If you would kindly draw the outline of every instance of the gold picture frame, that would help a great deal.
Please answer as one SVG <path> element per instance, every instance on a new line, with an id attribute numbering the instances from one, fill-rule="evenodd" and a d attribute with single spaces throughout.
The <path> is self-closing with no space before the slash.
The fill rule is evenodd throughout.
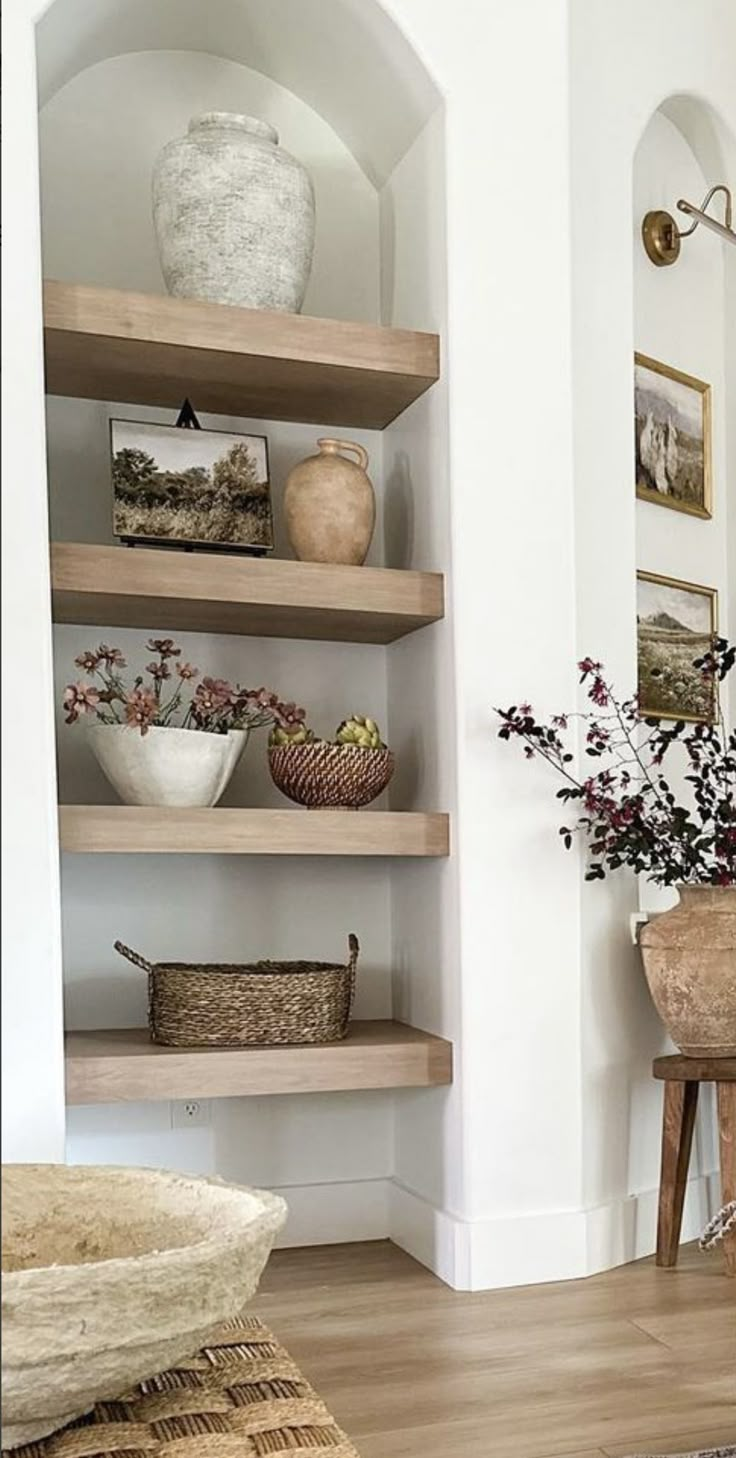
<path id="1" fill-rule="evenodd" d="M 709 650 L 718 631 L 718 594 L 717 589 L 639 570 L 637 574 L 637 654 L 639 711 L 641 717 L 710 724 L 718 722 L 718 685 L 713 683 L 709 702 L 704 698 L 705 686 L 700 672 L 692 667 L 693 661 Z M 700 598 L 700 609 L 693 601 Z"/>
<path id="2" fill-rule="evenodd" d="M 635 356 L 634 384 L 636 496 L 640 499 L 704 519 L 711 519 L 713 512 L 712 424 L 712 391 L 708 383 L 638 352 Z"/>

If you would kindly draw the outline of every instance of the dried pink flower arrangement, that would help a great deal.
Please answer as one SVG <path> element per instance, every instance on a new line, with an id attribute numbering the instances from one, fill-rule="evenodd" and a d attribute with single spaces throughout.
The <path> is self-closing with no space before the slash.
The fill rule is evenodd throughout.
<path id="1" fill-rule="evenodd" d="M 221 734 L 233 729 L 248 729 L 276 725 L 287 734 L 296 733 L 305 721 L 305 710 L 292 703 L 282 702 L 276 693 L 266 688 L 248 689 L 219 678 L 200 676 L 200 670 L 188 662 L 179 662 L 182 650 L 169 638 L 147 640 L 146 648 L 156 657 L 145 668 L 149 681 L 139 674 L 129 688 L 121 676 L 128 663 L 119 649 L 101 643 L 96 650 L 84 650 L 74 661 L 94 682 L 79 681 L 66 686 L 63 697 L 63 707 L 67 724 L 75 724 L 81 717 L 92 715 L 105 724 L 125 724 L 145 735 L 150 727 L 176 727 Z M 166 686 L 173 685 L 167 695 Z"/>

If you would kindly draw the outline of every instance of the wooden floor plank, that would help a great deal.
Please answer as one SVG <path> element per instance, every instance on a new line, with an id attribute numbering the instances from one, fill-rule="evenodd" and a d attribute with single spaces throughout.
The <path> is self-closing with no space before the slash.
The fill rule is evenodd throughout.
<path id="1" fill-rule="evenodd" d="M 725 1425 L 667 1434 L 656 1432 L 651 1434 L 639 1443 L 639 1454 L 653 1458 L 666 1453 L 673 1455 L 717 1448 L 736 1444 L 736 1422 L 732 1420 Z M 615 1445 L 602 1450 L 606 1458 L 635 1458 L 629 1445 Z"/>
<path id="2" fill-rule="evenodd" d="M 389 1243 L 276 1253 L 267 1271 L 256 1304 L 257 1313 L 272 1324 L 359 1448 L 362 1458 L 497 1458 L 584 1458 L 688 1450 L 736 1434 L 736 1391 L 734 1381 L 733 1287 L 720 1264 L 686 1249 L 676 1271 L 657 1270 L 649 1260 L 583 1281 L 483 1293 L 455 1293 Z"/>

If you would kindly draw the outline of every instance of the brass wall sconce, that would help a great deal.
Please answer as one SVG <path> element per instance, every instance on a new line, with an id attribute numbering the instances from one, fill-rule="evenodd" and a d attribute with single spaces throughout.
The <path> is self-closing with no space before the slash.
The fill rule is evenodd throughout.
<path id="1" fill-rule="evenodd" d="M 648 211 L 642 222 L 642 239 L 648 258 L 657 266 L 667 266 L 676 262 L 680 253 L 682 239 L 689 237 L 701 224 L 731 243 L 736 243 L 736 233 L 732 226 L 732 197 L 730 189 L 721 183 L 710 189 L 699 208 L 681 198 L 677 203 L 677 209 L 694 219 L 689 228 L 681 230 L 673 216 L 665 210 Z M 706 211 L 712 199 L 718 193 L 723 193 L 725 198 L 724 221 L 719 220 Z"/>

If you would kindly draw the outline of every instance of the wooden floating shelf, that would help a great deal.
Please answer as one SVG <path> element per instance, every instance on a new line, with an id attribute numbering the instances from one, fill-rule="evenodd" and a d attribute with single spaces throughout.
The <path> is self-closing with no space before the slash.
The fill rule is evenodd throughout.
<path id="1" fill-rule="evenodd" d="M 393 1021 L 354 1022 L 345 1041 L 328 1045 L 234 1049 L 183 1049 L 153 1045 L 145 1028 L 68 1033 L 66 1037 L 66 1095 L 68 1104 L 320 1092 L 443 1085 L 452 1081 L 452 1044 L 441 1038 Z"/>
<path id="2" fill-rule="evenodd" d="M 59 810 L 60 845 L 63 851 L 81 853 L 182 853 L 420 857 L 443 857 L 449 855 L 449 818 L 447 814 L 415 812 L 215 808 L 180 809 L 115 805 L 60 805 Z"/>
<path id="3" fill-rule="evenodd" d="M 435 334 L 241 308 L 198 301 L 48 281 L 44 285 L 44 321 L 47 393 L 66 396 L 179 408 L 185 396 L 190 398 L 196 410 L 228 415 L 382 429 L 428 389 L 439 377 L 439 340 Z"/>
<path id="4" fill-rule="evenodd" d="M 444 610 L 443 579 L 440 574 L 398 570 L 246 558 L 241 556 L 68 543 L 52 544 L 51 563 L 53 615 L 56 622 L 235 634 L 385 644 L 442 618 Z"/>

